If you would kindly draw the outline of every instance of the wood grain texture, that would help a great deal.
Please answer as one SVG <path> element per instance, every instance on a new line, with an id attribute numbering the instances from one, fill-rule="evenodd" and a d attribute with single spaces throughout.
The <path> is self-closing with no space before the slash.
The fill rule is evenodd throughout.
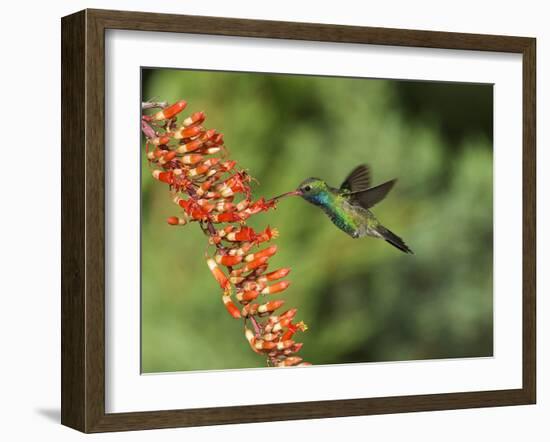
<path id="1" fill-rule="evenodd" d="M 523 52 L 523 388 L 528 396 L 531 404 L 536 402 L 536 39 L 530 39 Z"/>
<path id="2" fill-rule="evenodd" d="M 531 38 L 439 32 L 235 19 L 116 11 L 85 10 L 62 19 L 62 423 L 84 432 L 114 431 L 314 418 L 527 404 L 534 403 L 536 396 L 535 311 L 535 230 L 536 226 L 535 213 L 535 40 Z M 105 413 L 105 148 L 105 86 L 104 82 L 105 64 L 104 34 L 106 29 L 120 29 L 299 40 L 519 53 L 523 55 L 523 211 L 524 221 L 523 244 L 523 385 L 522 389 L 295 403 L 110 414 Z"/>
<path id="3" fill-rule="evenodd" d="M 487 51 L 514 52 L 520 53 L 528 43 L 529 38 L 494 35 L 473 34 L 370 27 L 366 27 L 308 23 L 242 19 L 138 12 L 95 10 L 88 10 L 97 19 L 101 21 L 106 29 L 124 29 L 133 30 L 235 36 L 346 43 L 355 43 L 398 46 Z"/>
<path id="4" fill-rule="evenodd" d="M 61 423 L 82 430 L 85 426 L 85 360 L 86 356 L 85 337 L 85 262 L 86 258 L 84 230 L 85 206 L 84 184 L 85 170 L 85 102 L 84 98 L 85 84 L 85 58 L 82 50 L 85 39 L 84 27 L 85 21 L 85 12 L 79 12 L 63 19 L 62 34 L 62 97 L 62 125 L 61 130 L 62 146 L 61 169 L 61 190 L 62 194 L 61 209 L 62 254 L 61 277 L 62 281 L 61 314 L 62 326 L 61 341 L 62 359 L 61 363 L 62 391 Z"/>
<path id="5" fill-rule="evenodd" d="M 93 14 L 86 10 L 86 43 L 85 50 L 88 67 L 86 71 L 86 181 L 86 252 L 86 319 L 87 323 L 86 332 L 87 357 L 86 364 L 86 384 L 87 392 L 86 415 L 86 431 L 90 431 L 98 425 L 105 413 L 105 263 L 105 86 L 104 82 L 105 70 L 104 28 L 101 21 L 93 18 Z"/>

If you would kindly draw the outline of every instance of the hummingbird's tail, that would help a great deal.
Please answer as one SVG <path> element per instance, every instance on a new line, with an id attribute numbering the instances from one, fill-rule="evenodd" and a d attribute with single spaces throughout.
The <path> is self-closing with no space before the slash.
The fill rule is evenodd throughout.
<path id="1" fill-rule="evenodd" d="M 381 225 L 376 227 L 376 231 L 380 234 L 382 238 L 392 245 L 400 250 L 405 253 L 414 254 L 414 253 L 405 243 L 401 238 L 392 232 L 388 229 Z"/>

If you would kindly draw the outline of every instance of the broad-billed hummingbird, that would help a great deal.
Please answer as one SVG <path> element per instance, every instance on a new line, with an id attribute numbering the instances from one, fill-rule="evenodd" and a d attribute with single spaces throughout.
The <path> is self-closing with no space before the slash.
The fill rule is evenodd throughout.
<path id="1" fill-rule="evenodd" d="M 358 165 L 347 177 L 339 188 L 334 188 L 328 185 L 324 180 L 312 177 L 303 181 L 295 191 L 288 192 L 273 199 L 277 200 L 282 197 L 296 195 L 321 208 L 336 226 L 354 238 L 369 236 L 383 239 L 403 252 L 413 254 L 412 250 L 407 246 L 403 240 L 380 223 L 370 209 L 384 198 L 394 186 L 396 179 L 388 181 L 374 187 L 370 187 L 370 174 L 369 167 L 365 165 Z"/>

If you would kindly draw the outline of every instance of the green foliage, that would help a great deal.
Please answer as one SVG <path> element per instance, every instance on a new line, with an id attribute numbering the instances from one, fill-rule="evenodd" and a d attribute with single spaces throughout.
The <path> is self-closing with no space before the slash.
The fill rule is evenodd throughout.
<path id="1" fill-rule="evenodd" d="M 186 113 L 202 110 L 207 113 L 206 126 L 223 132 L 232 157 L 260 181 L 254 186 L 255 196 L 270 197 L 292 189 L 307 176 L 319 176 L 336 187 L 359 162 L 371 164 L 375 184 L 397 176 L 399 184 L 374 211 L 382 223 L 405 239 L 416 255 L 403 254 L 381 240 L 367 238 L 356 241 L 337 229 L 320 210 L 295 197 L 282 201 L 276 210 L 254 217 L 251 226 L 263 228 L 268 224 L 280 230 L 279 253 L 272 259 L 270 268 L 291 267 L 292 287 L 281 296 L 309 326 L 308 332 L 296 336 L 305 343 L 300 355 L 313 364 L 488 356 L 492 354 L 492 146 L 490 125 L 478 121 L 491 121 L 492 87 L 373 80 L 172 70 L 144 70 L 144 99 L 155 98 L 171 102 L 184 98 L 189 104 Z M 142 367 L 144 372 L 263 367 L 266 362 L 250 350 L 242 332 L 242 324 L 230 318 L 222 304 L 220 292 L 205 263 L 206 240 L 198 226 L 168 227 L 164 219 L 179 212 L 170 199 L 166 186 L 152 179 L 146 160 L 142 161 Z M 458 105 L 448 98 L 467 94 L 471 97 Z M 418 95 L 428 97 L 425 105 Z"/>

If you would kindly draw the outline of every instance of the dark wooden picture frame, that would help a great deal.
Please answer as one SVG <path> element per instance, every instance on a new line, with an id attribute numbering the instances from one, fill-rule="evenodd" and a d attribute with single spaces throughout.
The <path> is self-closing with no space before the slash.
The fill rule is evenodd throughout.
<path id="1" fill-rule="evenodd" d="M 100 10 L 84 10 L 62 19 L 62 317 L 62 424 L 86 432 L 99 432 L 346 416 L 527 404 L 536 403 L 535 301 L 536 259 L 535 117 L 536 113 L 535 76 L 536 42 L 534 38 L 330 25 Z M 522 354 L 523 386 L 518 389 L 355 399 L 179 410 L 114 413 L 105 413 L 105 159 L 105 29 L 114 29 L 316 41 L 517 53 L 522 55 L 523 75 L 523 346 Z"/>

